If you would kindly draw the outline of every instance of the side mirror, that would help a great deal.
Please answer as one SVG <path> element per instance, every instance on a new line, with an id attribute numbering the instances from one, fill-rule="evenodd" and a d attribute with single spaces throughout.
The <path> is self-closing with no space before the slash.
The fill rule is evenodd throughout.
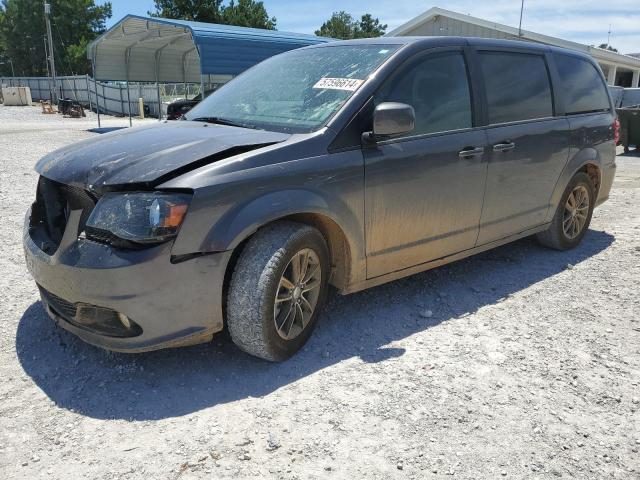
<path id="1" fill-rule="evenodd" d="M 364 133 L 362 138 L 370 142 L 380 138 L 407 133 L 413 131 L 415 126 L 415 112 L 412 106 L 403 103 L 391 102 L 385 102 L 378 105 L 375 109 L 373 115 L 373 131 Z"/>

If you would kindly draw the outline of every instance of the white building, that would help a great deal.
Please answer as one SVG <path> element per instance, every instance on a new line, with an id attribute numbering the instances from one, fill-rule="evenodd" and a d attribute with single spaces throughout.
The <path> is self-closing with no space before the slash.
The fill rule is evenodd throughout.
<path id="1" fill-rule="evenodd" d="M 586 52 L 596 59 L 600 65 L 607 79 L 607 84 L 627 87 L 640 87 L 640 58 L 553 37 L 524 30 L 520 31 L 516 28 L 485 20 L 468 15 L 434 7 L 386 34 L 386 36 L 467 36 L 488 38 L 525 40 L 540 43 Z"/>

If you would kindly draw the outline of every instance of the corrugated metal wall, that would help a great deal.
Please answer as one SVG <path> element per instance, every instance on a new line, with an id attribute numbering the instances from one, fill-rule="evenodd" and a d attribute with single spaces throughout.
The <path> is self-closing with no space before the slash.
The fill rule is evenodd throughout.
<path id="1" fill-rule="evenodd" d="M 126 84 L 117 83 L 94 82 L 92 78 L 85 76 L 66 76 L 57 78 L 58 94 L 63 98 L 70 98 L 78 101 L 87 108 L 96 111 L 96 98 L 99 106 L 100 113 L 118 116 L 128 116 L 129 110 Z M 49 100 L 50 79 L 46 77 L 0 77 L 0 86 L 26 86 L 31 88 L 32 101 Z M 131 115 L 139 116 L 138 103 L 138 98 L 143 98 L 144 104 L 149 106 L 152 116 L 158 117 L 158 105 L 157 90 L 155 84 L 141 83 L 130 83 Z M 161 97 L 181 97 L 184 91 L 184 84 L 160 84 Z M 192 97 L 200 92 L 200 84 L 189 84 L 188 89 L 188 96 Z M 164 114 L 166 109 L 166 105 L 162 113 Z M 180 95 L 175 94 L 180 91 Z"/>
<path id="2" fill-rule="evenodd" d="M 0 77 L 0 86 L 25 86 L 30 88 L 33 101 L 48 100 L 49 98 L 50 79 L 47 77 Z M 71 77 L 58 77 L 58 84 L 64 88 L 71 95 L 83 104 L 88 106 L 89 102 L 88 95 L 88 76 L 73 76 Z"/>

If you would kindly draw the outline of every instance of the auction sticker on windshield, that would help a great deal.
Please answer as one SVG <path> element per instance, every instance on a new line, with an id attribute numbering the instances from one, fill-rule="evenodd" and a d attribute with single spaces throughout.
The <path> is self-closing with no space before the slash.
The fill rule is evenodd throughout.
<path id="1" fill-rule="evenodd" d="M 323 77 L 312 87 L 315 89 L 329 89 L 340 90 L 355 91 L 364 81 L 360 79 L 342 78 L 335 78 Z"/>

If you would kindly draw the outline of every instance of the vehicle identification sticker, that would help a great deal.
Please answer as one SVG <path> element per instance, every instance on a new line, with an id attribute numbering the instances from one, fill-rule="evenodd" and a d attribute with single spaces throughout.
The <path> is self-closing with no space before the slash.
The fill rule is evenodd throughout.
<path id="1" fill-rule="evenodd" d="M 351 91 L 355 91 L 364 81 L 360 79 L 342 78 L 335 78 L 323 77 L 312 87 L 315 89 L 330 89 Z"/>

